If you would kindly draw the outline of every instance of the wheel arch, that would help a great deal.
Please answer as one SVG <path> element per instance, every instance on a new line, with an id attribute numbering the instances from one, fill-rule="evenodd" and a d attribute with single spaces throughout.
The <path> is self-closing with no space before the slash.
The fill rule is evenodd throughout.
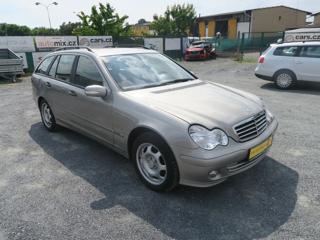
<path id="1" fill-rule="evenodd" d="M 39 97 L 38 98 L 37 102 L 38 106 L 39 110 L 40 108 L 40 104 L 43 99 L 45 102 L 45 98 L 41 96 Z"/>
<path id="2" fill-rule="evenodd" d="M 297 80 L 297 74 L 292 70 L 288 68 L 284 68 L 277 70 L 273 75 L 272 79 L 275 80 L 276 75 L 281 72 L 285 71 L 290 72 L 293 74 L 294 78 L 294 80 Z"/>
<path id="3" fill-rule="evenodd" d="M 168 146 L 172 152 L 173 152 L 170 146 L 166 140 L 159 132 L 152 128 L 148 126 L 139 126 L 135 128 L 129 133 L 127 141 L 127 149 L 129 158 L 131 158 L 131 152 L 133 144 L 136 138 L 142 134 L 146 132 L 151 132 L 155 134 L 163 140 Z"/>

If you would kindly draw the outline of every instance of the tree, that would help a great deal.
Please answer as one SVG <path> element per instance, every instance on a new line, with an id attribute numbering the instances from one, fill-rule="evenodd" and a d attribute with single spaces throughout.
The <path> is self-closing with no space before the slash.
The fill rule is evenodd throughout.
<path id="1" fill-rule="evenodd" d="M 59 33 L 61 35 L 71 35 L 73 34 L 73 30 L 81 26 L 81 23 L 79 22 L 71 23 L 73 22 L 67 22 L 69 23 L 63 22 L 61 26 L 60 24 Z"/>
<path id="2" fill-rule="evenodd" d="M 0 24 L 0 36 L 27 36 L 31 34 L 31 30 L 29 27 L 25 26 L 21 26 L 14 24 L 10 24 L 2 23 L 4 24 Z"/>
<path id="3" fill-rule="evenodd" d="M 155 15 L 154 20 L 151 25 L 151 29 L 152 29 L 159 35 L 183 36 L 188 35 L 189 31 L 193 29 L 195 25 L 196 21 L 196 12 L 194 6 L 191 4 L 175 4 L 174 6 L 168 7 L 163 16 L 161 15 L 159 16 Z"/>
<path id="4" fill-rule="evenodd" d="M 31 35 L 36 36 L 51 36 L 60 35 L 59 30 L 57 29 L 48 28 L 44 27 L 36 27 L 31 30 Z"/>
<path id="5" fill-rule="evenodd" d="M 81 21 L 81 26 L 74 29 L 73 33 L 80 35 L 110 35 L 116 38 L 120 36 L 128 36 L 131 32 L 129 24 L 126 21 L 128 17 L 126 15 L 121 17 L 116 13 L 114 8 L 108 3 L 105 5 L 99 2 L 99 6 L 92 6 L 90 15 L 85 14 L 84 12 L 80 12 L 78 15 Z"/>

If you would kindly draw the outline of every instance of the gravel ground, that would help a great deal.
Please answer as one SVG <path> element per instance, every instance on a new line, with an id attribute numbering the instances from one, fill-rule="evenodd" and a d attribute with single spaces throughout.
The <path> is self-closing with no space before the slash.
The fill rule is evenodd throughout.
<path id="1" fill-rule="evenodd" d="M 182 63 L 201 77 L 254 93 L 262 97 L 278 118 L 280 125 L 272 148 L 267 159 L 248 171 L 233 177 L 218 186 L 202 189 L 181 186 L 172 192 L 164 194 L 155 193 L 144 187 L 139 181 L 130 162 L 103 146 L 83 136 L 68 130 L 52 133 L 47 132 L 40 122 L 40 116 L 31 96 L 30 78 L 15 84 L 0 84 L 0 240 L 8 239 L 178 239 L 320 239 L 320 163 L 319 159 L 320 151 L 319 125 L 320 121 L 320 86 L 315 84 L 301 85 L 299 90 L 283 91 L 276 90 L 271 83 L 256 79 L 253 75 L 254 64 L 240 64 L 228 59 L 219 59 L 214 61 Z"/>

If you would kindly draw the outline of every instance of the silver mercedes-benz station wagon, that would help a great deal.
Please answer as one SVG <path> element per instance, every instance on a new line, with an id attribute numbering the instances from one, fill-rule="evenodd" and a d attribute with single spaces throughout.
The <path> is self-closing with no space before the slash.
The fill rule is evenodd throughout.
<path id="1" fill-rule="evenodd" d="M 263 159 L 271 145 L 278 123 L 259 97 L 249 93 L 208 81 L 198 79 L 195 75 L 167 57 L 155 51 L 141 48 L 109 48 L 101 49 L 80 48 L 56 51 L 48 55 L 37 67 L 32 77 L 33 92 L 34 100 L 39 108 L 44 126 L 48 131 L 55 131 L 59 125 L 82 133 L 108 146 L 133 161 L 138 174 L 144 184 L 155 191 L 169 191 L 179 184 L 200 187 L 209 187 L 226 180 L 229 176 L 239 173 L 252 167 Z"/>

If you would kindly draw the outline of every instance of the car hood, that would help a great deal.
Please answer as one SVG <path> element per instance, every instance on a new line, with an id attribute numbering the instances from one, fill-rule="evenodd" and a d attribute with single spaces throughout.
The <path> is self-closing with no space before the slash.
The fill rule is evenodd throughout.
<path id="1" fill-rule="evenodd" d="M 260 112 L 263 110 L 263 105 L 261 99 L 252 94 L 225 86 L 205 81 L 197 80 L 187 82 L 169 85 L 166 86 L 125 92 L 139 102 L 173 115 L 191 124 L 200 124 L 209 129 L 216 127 L 224 128 L 224 130 L 230 129 L 235 124 Z"/>

